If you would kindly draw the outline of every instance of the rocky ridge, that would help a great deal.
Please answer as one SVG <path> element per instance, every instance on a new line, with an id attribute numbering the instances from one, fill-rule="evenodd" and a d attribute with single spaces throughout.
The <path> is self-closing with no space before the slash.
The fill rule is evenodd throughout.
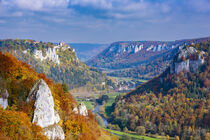
<path id="1" fill-rule="evenodd" d="M 209 41 L 210 37 L 200 38 L 184 40 L 168 41 L 121 41 L 112 43 L 109 47 L 96 56 L 86 62 L 87 65 L 99 68 L 106 71 L 108 75 L 116 77 L 129 77 L 149 80 L 157 76 L 163 72 L 170 64 L 173 60 L 174 57 L 180 49 L 184 48 L 184 46 L 196 44 Z"/>

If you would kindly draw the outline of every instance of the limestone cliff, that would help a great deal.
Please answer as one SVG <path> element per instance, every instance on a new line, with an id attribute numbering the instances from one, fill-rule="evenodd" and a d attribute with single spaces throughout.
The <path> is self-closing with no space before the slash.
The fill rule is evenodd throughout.
<path id="1" fill-rule="evenodd" d="M 34 100 L 35 101 L 34 106 L 35 108 L 32 122 L 35 123 L 43 128 L 44 128 L 45 133 L 44 133 L 47 137 L 51 139 L 55 139 L 59 138 L 60 139 L 64 139 L 64 133 L 62 129 L 58 124 L 59 120 L 60 122 L 60 117 L 56 110 L 54 108 L 54 102 L 53 97 L 49 88 L 45 81 L 41 79 L 36 83 L 30 92 L 28 98 L 27 97 L 27 102 L 29 102 L 32 100 Z"/>
<path id="2" fill-rule="evenodd" d="M 181 71 L 189 71 L 195 73 L 199 66 L 203 64 L 205 62 L 204 57 L 205 57 L 205 53 L 203 51 L 201 52 L 197 51 L 194 47 L 187 47 L 183 49 L 179 51 L 179 52 L 175 57 L 173 62 L 170 66 L 170 73 L 174 73 L 178 74 Z"/>
<path id="3" fill-rule="evenodd" d="M 41 60 L 42 61 L 48 59 L 58 64 L 60 64 L 60 61 L 57 54 L 56 53 L 56 49 L 54 48 L 47 48 L 46 50 L 45 48 L 46 54 L 44 57 L 44 53 L 43 55 L 42 50 L 39 50 L 35 49 L 34 52 L 34 57 Z"/>

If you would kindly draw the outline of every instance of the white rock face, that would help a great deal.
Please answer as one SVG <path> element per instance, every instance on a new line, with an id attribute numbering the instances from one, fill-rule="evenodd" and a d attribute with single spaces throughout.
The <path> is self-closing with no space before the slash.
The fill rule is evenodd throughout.
<path id="1" fill-rule="evenodd" d="M 181 71 L 185 71 L 183 70 L 189 71 L 195 73 L 199 66 L 203 64 L 205 62 L 204 57 L 204 52 L 201 52 L 199 55 L 198 52 L 195 48 L 191 47 L 188 48 L 184 49 L 180 50 L 180 51 L 174 61 L 170 66 L 170 73 L 174 73 L 178 74 Z M 189 58 L 190 54 L 191 56 L 193 55 L 197 56 L 197 58 L 195 61 L 193 58 L 193 60 Z M 187 59 L 183 61 L 182 58 L 183 58 Z"/>
<path id="2" fill-rule="evenodd" d="M 83 116 L 88 116 L 88 111 L 85 105 L 83 102 L 79 104 L 78 108 L 76 107 L 73 109 L 73 112 L 77 114 L 80 113 L 80 115 L 83 115 Z M 79 108 L 79 109 L 78 109 Z"/>
<path id="3" fill-rule="evenodd" d="M 166 46 L 166 44 L 159 44 L 159 45 L 151 47 L 150 46 L 148 50 L 152 50 L 154 52 L 162 51 L 166 50 L 170 48 L 169 46 Z"/>
<path id="4" fill-rule="evenodd" d="M 177 60 L 179 60 L 183 57 L 187 58 L 190 54 L 196 54 L 197 52 L 198 51 L 194 48 L 192 47 L 188 47 L 190 48 L 183 49 L 179 52 Z"/>
<path id="5" fill-rule="evenodd" d="M 86 107 L 84 103 L 83 102 L 79 105 L 79 109 L 80 115 L 87 116 L 88 116 L 88 112 Z"/>
<path id="6" fill-rule="evenodd" d="M 74 107 L 73 112 L 76 114 L 80 113 L 79 112 L 77 107 Z"/>
<path id="7" fill-rule="evenodd" d="M 36 83 L 30 92 L 28 98 L 27 97 L 27 102 L 34 100 L 35 102 L 34 106 L 35 106 L 34 114 L 32 123 L 35 123 L 43 128 L 45 129 L 43 130 L 47 130 L 49 131 L 45 132 L 46 136 L 50 137 L 52 139 L 56 139 L 56 137 L 61 138 L 59 139 L 64 139 L 64 133 L 62 129 L 58 124 L 58 123 L 60 120 L 59 114 L 55 111 L 54 106 L 54 102 L 53 97 L 49 88 L 45 81 L 41 79 Z M 60 133 L 55 133 L 58 132 Z M 52 134 L 54 135 L 49 135 Z M 48 129 L 49 128 L 51 129 Z"/>
<path id="8" fill-rule="evenodd" d="M 59 122 L 60 120 L 59 115 L 57 115 L 54 109 L 54 103 L 52 95 L 50 90 L 46 83 L 45 84 L 44 80 L 39 80 L 35 85 L 29 94 L 29 98 L 28 96 L 27 101 L 28 102 L 31 100 L 35 100 L 35 105 L 34 103 L 35 108 L 33 120 L 33 123 L 38 123 L 36 124 L 42 127 L 46 127 L 50 125 L 52 125 Z"/>
<path id="9" fill-rule="evenodd" d="M 44 128 L 45 134 L 48 138 L 48 139 L 52 139 L 52 138 L 56 140 L 57 139 L 63 139 L 61 140 L 65 139 L 64 133 L 63 130 L 60 125 L 56 124 L 56 125 L 51 126 L 53 127 Z"/>
<path id="10" fill-rule="evenodd" d="M 185 71 L 190 71 L 190 67 L 189 63 L 190 65 L 189 61 L 190 63 L 189 58 L 188 60 L 177 63 L 175 61 L 175 65 L 174 70 L 177 75 L 180 71 L 187 70 Z"/>
<path id="11" fill-rule="evenodd" d="M 41 60 L 42 61 L 48 59 L 58 64 L 60 64 L 60 61 L 58 55 L 56 53 L 56 47 L 52 48 L 49 48 L 45 49 L 46 53 L 46 56 L 43 56 L 42 50 L 39 50 L 35 49 L 33 53 L 34 53 L 34 57 Z"/>
<path id="12" fill-rule="evenodd" d="M 0 100 L 0 104 L 5 110 L 7 108 L 8 104 L 8 100 L 7 99 L 9 96 L 9 94 L 7 90 L 5 89 L 3 89 L 3 93 L 1 93 Z"/>
<path id="13" fill-rule="evenodd" d="M 144 46 L 142 45 L 137 46 L 136 44 L 135 48 L 134 53 L 136 53 L 142 50 Z"/>
<path id="14" fill-rule="evenodd" d="M 154 45 L 152 45 L 145 50 L 149 51 L 152 50 L 154 47 Z"/>
<path id="15" fill-rule="evenodd" d="M 56 53 L 56 49 L 54 48 L 48 48 L 46 52 L 47 55 L 46 56 L 48 59 L 58 64 L 60 64 L 60 62 L 58 58 L 58 55 Z"/>

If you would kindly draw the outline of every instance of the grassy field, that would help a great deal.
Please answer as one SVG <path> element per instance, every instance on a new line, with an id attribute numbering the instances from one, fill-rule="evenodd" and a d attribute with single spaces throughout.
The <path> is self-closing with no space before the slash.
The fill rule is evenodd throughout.
<path id="1" fill-rule="evenodd" d="M 115 100 L 116 96 L 126 94 L 124 93 L 115 92 L 113 93 L 108 93 L 104 95 L 108 95 L 109 99 L 107 103 L 106 101 L 105 107 L 107 108 L 111 107 Z M 95 103 L 91 101 L 85 100 L 85 97 L 84 99 L 76 98 L 75 98 L 78 103 L 78 104 L 82 102 L 84 102 L 87 108 L 87 109 L 91 110 L 95 109 L 94 108 Z M 96 99 L 100 97 L 100 94 L 94 94 L 94 98 Z M 109 109 L 106 110 L 109 111 Z"/>
<path id="2" fill-rule="evenodd" d="M 105 128 L 103 129 L 109 132 L 110 132 L 115 135 L 121 139 L 125 138 L 126 137 L 132 139 L 134 139 L 139 140 L 137 139 L 142 140 L 159 140 L 164 138 L 153 138 L 145 136 L 142 136 L 134 134 L 123 132 L 109 129 Z"/>
<path id="3" fill-rule="evenodd" d="M 110 117 L 112 110 L 113 112 L 112 105 L 115 101 L 116 96 L 120 95 L 124 95 L 126 93 L 121 93 L 117 92 L 115 93 L 105 94 L 108 95 L 109 98 L 105 105 L 105 115 L 108 119 Z"/>

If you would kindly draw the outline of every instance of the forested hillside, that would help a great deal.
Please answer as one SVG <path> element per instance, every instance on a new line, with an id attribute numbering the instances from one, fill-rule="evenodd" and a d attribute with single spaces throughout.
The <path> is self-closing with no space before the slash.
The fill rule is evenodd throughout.
<path id="1" fill-rule="evenodd" d="M 1 85 L 0 99 L 7 102 L 8 99 L 8 106 L 5 106 L 5 110 L 0 106 L 0 139 L 48 139 L 43 135 L 55 135 L 59 133 L 56 128 L 61 127 L 66 139 L 103 139 L 101 138 L 111 139 L 108 133 L 104 132 L 98 125 L 95 121 L 92 113 L 89 111 L 87 116 L 79 115 L 78 112 L 73 111 L 77 104 L 70 94 L 65 89 L 61 84 L 55 84 L 52 80 L 48 79 L 45 75 L 41 73 L 39 74 L 29 65 L 18 60 L 13 56 L 8 53 L 2 54 L 0 51 L 0 79 Z M 57 123 L 44 129 L 38 125 L 39 121 L 44 121 L 49 122 L 52 116 L 47 116 L 49 120 L 42 120 L 45 114 L 38 114 L 41 116 L 34 116 L 37 109 L 37 105 L 44 103 L 46 98 L 43 98 L 42 102 L 38 102 L 42 94 L 33 99 L 35 101 L 29 101 L 29 91 L 31 95 L 33 90 L 39 90 L 40 93 L 41 87 L 44 91 L 43 94 L 47 94 L 46 93 L 49 86 L 49 94 L 50 94 L 47 98 L 53 95 L 53 103 L 45 106 L 46 110 L 39 110 L 45 113 L 49 113 L 47 109 L 51 106 L 58 114 L 56 115 L 61 120 Z M 38 79 L 44 79 L 40 81 L 45 85 L 42 88 L 40 84 L 38 89 L 36 86 L 40 80 Z M 38 121 L 36 126 L 36 123 L 31 123 L 32 119 L 34 122 L 34 117 L 38 117 Z"/>
<path id="2" fill-rule="evenodd" d="M 199 43 L 187 46 L 180 50 L 175 56 L 170 66 L 164 73 L 148 82 L 140 86 L 135 90 L 124 96 L 117 97 L 115 103 L 113 104 L 112 123 L 117 124 L 122 130 L 127 129 L 143 134 L 148 133 L 163 135 L 184 139 L 210 139 L 209 127 L 210 125 L 210 76 L 210 62 L 209 58 L 210 50 L 210 42 L 203 43 Z"/>
<path id="3" fill-rule="evenodd" d="M 105 74 L 93 68 L 89 67 L 79 60 L 76 55 L 74 49 L 64 43 L 56 44 L 51 43 L 37 42 L 33 40 L 13 40 L 7 39 L 9 40 L 0 40 L 0 49 L 3 53 L 8 52 L 22 61 L 33 66 L 34 69 L 39 73 L 45 73 L 48 77 L 52 79 L 57 83 L 66 83 L 70 89 L 84 86 L 88 86 L 93 89 L 93 86 L 99 90 L 103 88 L 102 83 L 107 83 L 108 79 Z"/>
<path id="4" fill-rule="evenodd" d="M 153 79 L 139 87 L 134 91 L 127 95 L 129 96 L 135 94 L 152 92 L 158 95 L 160 92 L 164 95 L 169 94 L 173 95 L 173 93 L 184 93 L 187 97 L 200 98 L 204 98 L 208 97 L 206 96 L 209 90 L 210 82 L 209 84 L 210 77 L 209 73 L 210 69 L 210 63 L 209 59 L 210 49 L 210 42 L 205 42 L 205 43 L 187 46 L 186 46 L 181 50 L 180 50 L 174 58 L 173 61 L 167 69 L 159 76 Z"/>

